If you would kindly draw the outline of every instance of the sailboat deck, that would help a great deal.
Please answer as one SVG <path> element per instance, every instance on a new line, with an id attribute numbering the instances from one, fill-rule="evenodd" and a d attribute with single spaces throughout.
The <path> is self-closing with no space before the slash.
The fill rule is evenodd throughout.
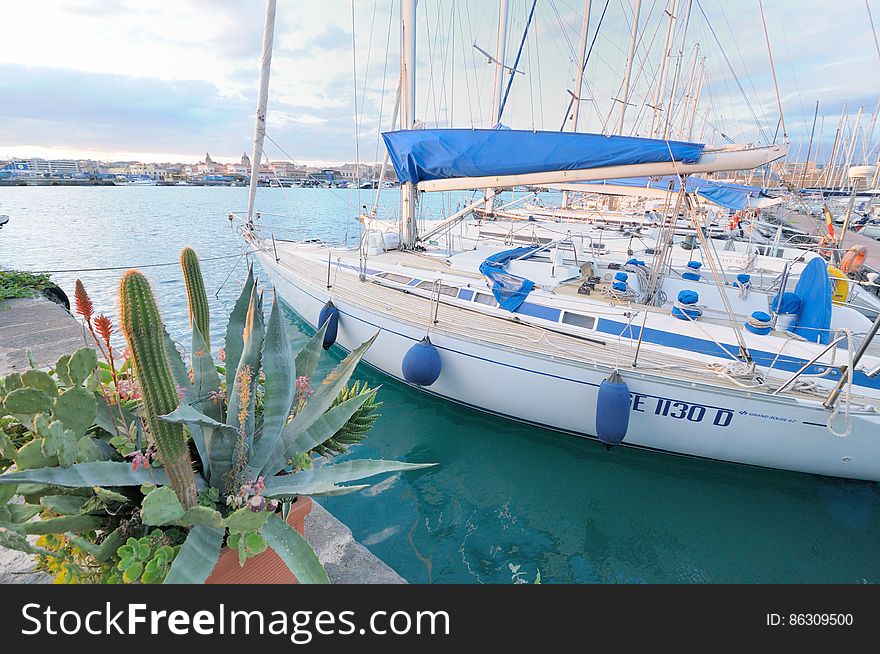
<path id="1" fill-rule="evenodd" d="M 565 334 L 523 323 L 514 317 L 506 319 L 447 304 L 440 304 L 436 323 L 430 327 L 433 332 L 531 353 L 544 358 L 575 360 L 587 365 L 631 368 L 635 350 L 631 342 L 601 335 L 586 338 Z M 330 276 L 335 292 L 362 308 L 382 314 L 393 314 L 395 320 L 426 328 L 435 306 L 427 298 L 378 284 L 361 282 L 355 275 L 338 273 Z M 662 371 L 666 377 L 675 377 L 684 382 L 699 381 L 746 392 L 751 392 L 705 365 L 688 358 L 657 352 L 649 347 L 642 347 L 639 353 L 637 371 L 647 374 Z M 296 245 L 279 243 L 276 248 L 280 266 L 301 281 L 323 288 L 327 286 L 327 264 L 309 258 L 296 251 Z M 390 252 L 380 255 L 383 259 L 415 266 L 420 262 L 430 270 L 449 270 L 443 261 L 399 252 Z M 815 399 L 816 395 L 788 391 L 786 395 Z M 333 260 L 351 253 L 339 250 L 334 252 Z"/>

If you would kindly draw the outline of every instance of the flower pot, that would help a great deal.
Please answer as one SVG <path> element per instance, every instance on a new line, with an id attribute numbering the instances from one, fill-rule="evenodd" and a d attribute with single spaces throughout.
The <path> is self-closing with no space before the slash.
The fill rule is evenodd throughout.
<path id="1" fill-rule="evenodd" d="M 247 560 L 244 566 L 239 565 L 238 552 L 224 546 L 213 571 L 206 580 L 205 584 L 291 584 L 298 583 L 296 578 L 279 556 L 273 550 L 269 549 Z M 312 498 L 299 496 L 293 501 L 287 520 L 288 524 L 301 534 L 304 534 L 304 520 L 312 508 Z"/>

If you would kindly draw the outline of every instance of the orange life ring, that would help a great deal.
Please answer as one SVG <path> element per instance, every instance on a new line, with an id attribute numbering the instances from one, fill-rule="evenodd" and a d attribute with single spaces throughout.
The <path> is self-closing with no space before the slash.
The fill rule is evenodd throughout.
<path id="1" fill-rule="evenodd" d="M 848 249 L 843 258 L 840 266 L 840 270 L 848 274 L 860 271 L 867 257 L 867 248 L 862 245 L 855 245 Z"/>

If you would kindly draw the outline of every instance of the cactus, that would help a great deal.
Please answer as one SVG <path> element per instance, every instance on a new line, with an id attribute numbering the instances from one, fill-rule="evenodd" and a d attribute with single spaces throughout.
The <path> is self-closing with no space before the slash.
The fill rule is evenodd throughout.
<path id="1" fill-rule="evenodd" d="M 154 441 L 173 488 L 184 508 L 189 509 L 197 503 L 195 479 L 183 426 L 162 421 L 158 417 L 173 412 L 179 404 L 177 389 L 165 351 L 164 340 L 164 328 L 153 293 L 147 280 L 140 272 L 132 270 L 127 272 L 121 280 L 119 290 L 121 327 L 126 339 L 143 398 L 142 409 L 145 421 Z"/>
<path id="2" fill-rule="evenodd" d="M 191 326 L 196 326 L 210 353 L 210 315 L 208 302 L 198 258 L 193 248 L 185 247 L 181 252 L 180 259 L 181 267 L 183 271 L 188 299 Z"/>

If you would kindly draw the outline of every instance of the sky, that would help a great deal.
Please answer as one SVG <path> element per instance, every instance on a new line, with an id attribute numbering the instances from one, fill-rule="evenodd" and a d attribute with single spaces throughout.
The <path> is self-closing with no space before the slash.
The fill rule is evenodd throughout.
<path id="1" fill-rule="evenodd" d="M 251 150 L 265 2 L 259 0 L 42 0 L 35 2 L 4 2 L 0 35 L 0 158 L 32 156 L 154 161 L 198 161 L 209 151 L 214 160 L 236 160 Z M 379 131 L 389 129 L 399 71 L 399 0 L 279 0 L 269 99 L 267 157 L 316 164 L 382 160 Z M 867 10 L 880 30 L 880 0 L 763 0 L 764 12 L 792 158 L 805 159 L 817 100 L 819 104 L 813 150 L 827 157 L 846 102 L 847 129 L 852 129 L 860 106 L 864 113 L 853 159 L 876 158 L 880 125 L 868 136 L 880 95 L 880 59 Z M 669 95 L 678 66 L 677 107 L 671 118 L 672 137 L 716 144 L 728 142 L 765 143 L 784 139 L 758 0 L 692 0 L 687 36 L 682 42 L 687 0 L 678 0 L 676 33 L 684 54 L 671 60 L 667 89 Z M 417 84 L 416 117 L 430 127 L 490 127 L 494 66 L 472 46 L 495 51 L 499 3 L 492 0 L 420 0 L 418 7 Z M 582 0 L 538 0 L 501 121 L 512 128 L 560 130 L 575 84 L 580 34 L 586 2 Z M 635 0 L 592 0 L 588 41 L 594 43 L 585 73 L 578 130 L 597 132 L 613 130 L 622 104 L 611 99 L 621 96 Z M 642 0 L 624 134 L 648 135 L 662 56 L 667 10 L 674 0 Z M 533 0 L 509 0 L 506 62 L 512 67 Z M 691 129 L 690 112 L 682 107 L 689 87 L 696 97 L 702 58 L 705 75 Z"/>

